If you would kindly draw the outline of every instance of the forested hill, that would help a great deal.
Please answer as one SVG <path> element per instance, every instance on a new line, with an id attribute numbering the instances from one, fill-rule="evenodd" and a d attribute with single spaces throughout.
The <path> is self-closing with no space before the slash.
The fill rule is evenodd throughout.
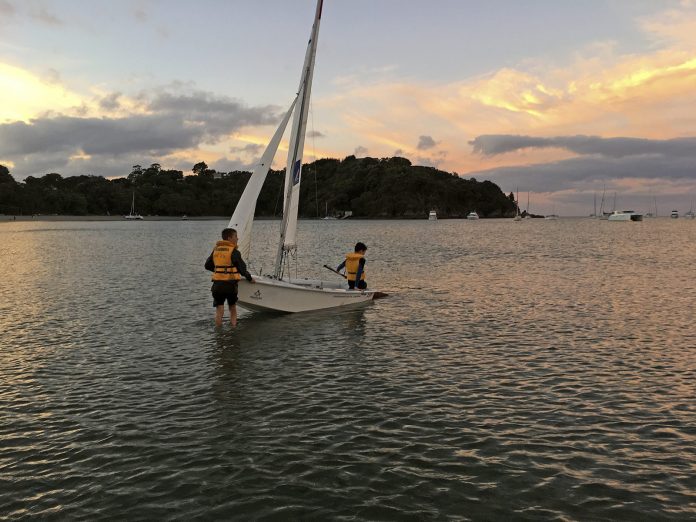
<path id="1" fill-rule="evenodd" d="M 322 159 L 303 166 L 300 203 L 300 216 L 307 218 L 344 215 L 348 210 L 356 218 L 425 218 L 430 210 L 436 209 L 439 217 L 464 217 L 474 209 L 483 217 L 514 216 L 513 195 L 507 196 L 492 182 L 467 179 L 431 167 L 413 166 L 409 160 L 398 157 L 379 159 L 350 156 L 343 160 Z M 162 169 L 158 163 L 145 168 L 136 165 L 127 177 L 108 180 L 99 176 L 74 176 L 64 178 L 55 172 L 38 178 L 29 176 L 23 183 L 16 182 L 7 168 L 0 165 L 0 213 L 12 214 L 120 215 L 130 212 L 131 198 L 135 194 L 135 212 L 145 215 L 174 216 L 231 216 L 249 176 L 250 172 L 236 171 L 220 174 L 201 162 L 192 167 L 193 175 L 184 176 L 181 171 Z M 263 217 L 279 216 L 282 212 L 282 188 L 284 171 L 270 171 L 257 204 L 256 215 Z"/>

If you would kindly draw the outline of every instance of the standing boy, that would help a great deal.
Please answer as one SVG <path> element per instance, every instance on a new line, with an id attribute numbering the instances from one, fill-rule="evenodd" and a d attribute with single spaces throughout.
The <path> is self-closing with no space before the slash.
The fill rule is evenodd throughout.
<path id="1" fill-rule="evenodd" d="M 238 290 L 238 282 L 243 275 L 251 284 L 255 282 L 248 271 L 240 253 L 236 248 L 238 239 L 236 230 L 226 227 L 222 232 L 222 240 L 217 242 L 213 251 L 206 261 L 205 268 L 213 273 L 211 290 L 216 311 L 215 316 L 215 324 L 221 327 L 224 314 L 224 305 L 227 300 L 230 313 L 230 323 L 235 328 L 237 323 L 237 313 L 236 306 Z"/>

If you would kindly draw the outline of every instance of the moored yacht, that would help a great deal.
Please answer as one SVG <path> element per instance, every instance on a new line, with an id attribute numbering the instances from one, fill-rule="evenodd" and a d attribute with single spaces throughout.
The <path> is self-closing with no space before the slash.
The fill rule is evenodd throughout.
<path id="1" fill-rule="evenodd" d="M 124 219 L 129 220 L 141 220 L 145 219 L 139 214 L 135 214 L 134 202 L 134 192 L 133 192 L 131 209 L 129 214 L 124 216 Z"/>
<path id="2" fill-rule="evenodd" d="M 670 218 L 677 219 L 675 218 L 679 218 L 679 214 L 677 210 L 675 209 L 674 211 L 673 209 L 670 215 Z"/>
<path id="3" fill-rule="evenodd" d="M 467 219 L 470 220 L 478 220 L 479 218 L 479 216 L 476 211 L 472 211 L 467 215 Z"/>
<path id="4" fill-rule="evenodd" d="M 626 210 L 618 211 L 618 210 L 611 213 L 608 217 L 608 221 L 643 221 L 643 215 L 632 210 Z"/>
<path id="5" fill-rule="evenodd" d="M 437 220 L 437 214 L 435 210 L 431 210 L 429 213 L 428 219 L 431 220 Z"/>

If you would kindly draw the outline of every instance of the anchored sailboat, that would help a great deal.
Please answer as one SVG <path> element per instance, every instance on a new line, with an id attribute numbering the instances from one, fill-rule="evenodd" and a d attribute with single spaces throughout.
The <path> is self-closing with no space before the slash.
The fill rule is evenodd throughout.
<path id="1" fill-rule="evenodd" d="M 297 312 L 328 309 L 367 303 L 373 299 L 375 292 L 371 290 L 349 290 L 345 281 L 336 282 L 313 279 L 289 278 L 290 262 L 297 250 L 296 237 L 304 141 L 323 0 L 318 0 L 314 21 L 308 45 L 297 95 L 272 138 L 246 186 L 228 226 L 237 230 L 240 241 L 238 247 L 243 257 L 249 260 L 251 245 L 251 232 L 256 202 L 280 142 L 291 116 L 292 122 L 286 167 L 284 209 L 273 275 L 254 275 L 255 284 L 244 280 L 239 281 L 238 296 L 240 306 L 251 310 L 285 312 Z"/>
<path id="2" fill-rule="evenodd" d="M 516 214 L 514 218 L 513 217 L 514 221 L 521 221 L 522 218 L 520 213 L 519 204 L 519 190 L 517 187 L 517 192 L 515 204 L 516 208 Z"/>
<path id="3" fill-rule="evenodd" d="M 132 203 L 130 213 L 123 217 L 127 220 L 143 220 L 143 218 L 140 214 L 136 214 L 135 212 L 134 203 L 134 193 L 133 191 L 132 199 Z"/>

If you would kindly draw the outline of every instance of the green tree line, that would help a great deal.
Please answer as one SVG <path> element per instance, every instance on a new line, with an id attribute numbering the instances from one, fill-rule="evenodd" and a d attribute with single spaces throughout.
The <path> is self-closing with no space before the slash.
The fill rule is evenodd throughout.
<path id="1" fill-rule="evenodd" d="M 430 167 L 413 166 L 408 159 L 397 157 L 380 159 L 349 156 L 344 159 L 321 159 L 303 166 L 299 215 L 306 218 L 342 215 L 347 211 L 360 218 L 423 218 L 434 208 L 440 217 L 463 217 L 475 210 L 483 217 L 509 217 L 515 214 L 514 198 L 511 194 L 507 196 L 493 182 L 468 179 Z M 163 169 L 158 163 L 145 168 L 137 164 L 126 177 L 109 180 L 101 176 L 87 175 L 64 177 L 55 172 L 38 177 L 30 176 L 20 183 L 15 181 L 7 167 L 0 165 L 0 213 L 11 214 L 107 215 L 123 215 L 129 213 L 134 194 L 136 212 L 145 215 L 172 216 L 231 216 L 251 173 L 245 171 L 217 172 L 201 162 L 193 166 L 191 175 L 184 175 L 183 171 Z M 257 202 L 256 216 L 273 217 L 282 215 L 284 172 L 271 170 Z"/>

